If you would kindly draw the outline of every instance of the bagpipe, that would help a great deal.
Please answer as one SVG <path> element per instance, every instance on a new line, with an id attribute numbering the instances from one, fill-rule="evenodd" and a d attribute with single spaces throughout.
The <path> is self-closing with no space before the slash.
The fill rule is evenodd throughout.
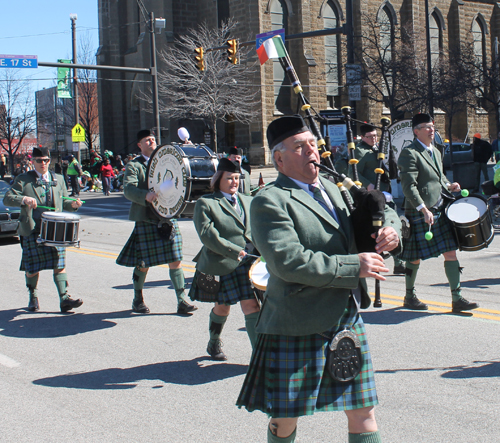
<path id="1" fill-rule="evenodd" d="M 342 108 L 346 129 L 349 157 L 349 164 L 352 169 L 352 179 L 343 174 L 337 172 L 331 158 L 331 148 L 325 141 L 315 120 L 321 118 L 318 114 L 314 115 L 311 111 L 312 108 L 304 94 L 300 81 L 288 55 L 284 56 L 279 58 L 280 63 L 284 69 L 299 100 L 299 105 L 308 121 L 311 132 L 317 139 L 317 145 L 322 159 L 322 163 L 314 163 L 316 167 L 331 176 L 338 187 L 345 203 L 350 211 L 356 245 L 358 252 L 375 252 L 376 240 L 372 236 L 382 227 L 385 220 L 385 208 L 386 200 L 384 195 L 380 190 L 381 177 L 385 172 L 384 164 L 385 154 L 382 149 L 388 133 L 389 119 L 384 117 L 381 122 L 381 128 L 382 132 L 378 157 L 380 166 L 374 170 L 377 174 L 376 186 L 374 190 L 369 191 L 361 186 L 357 169 L 358 161 L 355 157 L 355 146 L 351 124 L 351 109 L 348 105 Z M 376 279 L 375 298 L 374 307 L 381 307 L 380 294 L 380 282 Z"/>

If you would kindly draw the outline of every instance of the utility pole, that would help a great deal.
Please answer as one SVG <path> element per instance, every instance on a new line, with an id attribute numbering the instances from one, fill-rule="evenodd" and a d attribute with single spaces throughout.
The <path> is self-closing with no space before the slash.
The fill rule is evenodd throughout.
<path id="1" fill-rule="evenodd" d="M 74 107 L 75 121 L 75 125 L 79 123 L 79 107 L 78 92 L 77 69 L 73 66 L 73 95 Z M 76 33 L 76 26 L 77 14 L 70 14 L 70 19 L 72 23 L 72 32 L 73 64 L 77 64 L 77 56 Z M 81 164 L 79 143 L 78 141 L 77 161 Z"/>
<path id="2" fill-rule="evenodd" d="M 156 129 L 156 134 L 157 144 L 161 146 L 161 130 L 160 121 L 158 91 L 158 81 L 157 70 L 156 49 L 155 26 L 154 12 L 150 12 L 149 28 L 150 34 L 150 50 L 152 85 L 153 114 L 154 118 L 154 122 Z"/>
<path id="3" fill-rule="evenodd" d="M 427 54 L 427 65 L 428 73 L 429 109 L 429 113 L 433 119 L 434 118 L 433 114 L 434 114 L 433 92 L 432 75 L 431 45 L 430 38 L 430 30 L 429 7 L 429 1 L 425 0 L 425 20 L 426 32 Z"/>

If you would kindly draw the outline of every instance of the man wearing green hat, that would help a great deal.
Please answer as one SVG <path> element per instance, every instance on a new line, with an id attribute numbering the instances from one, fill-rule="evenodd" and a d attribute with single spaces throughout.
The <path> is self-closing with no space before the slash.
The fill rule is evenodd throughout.
<path id="1" fill-rule="evenodd" d="M 28 311 L 39 311 L 37 288 L 40 270 L 52 269 L 54 282 L 59 294 L 61 312 L 67 312 L 82 305 L 83 301 L 79 299 L 73 299 L 67 292 L 68 283 L 65 267 L 65 248 L 49 246 L 36 243 L 40 233 L 42 213 L 52 207 L 57 211 L 76 211 L 83 203 L 78 199 L 63 199 L 68 196 L 63 176 L 49 172 L 50 152 L 47 148 L 34 148 L 32 153 L 34 170 L 18 175 L 10 190 L 6 194 L 4 198 L 4 205 L 21 207 L 21 213 L 18 231 L 21 239 L 22 257 L 20 270 L 25 272 L 26 283 L 29 293 Z"/>

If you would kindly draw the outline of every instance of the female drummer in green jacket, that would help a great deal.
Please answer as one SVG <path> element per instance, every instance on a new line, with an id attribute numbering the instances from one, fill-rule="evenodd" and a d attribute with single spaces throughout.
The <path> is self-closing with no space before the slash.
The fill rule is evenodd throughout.
<path id="1" fill-rule="evenodd" d="M 194 223 L 203 247 L 194 259 L 197 264 L 192 286 L 189 295 L 191 299 L 206 302 L 216 302 L 210 314 L 209 330 L 210 338 L 207 348 L 208 353 L 214 360 L 226 360 L 227 358 L 221 348 L 220 336 L 231 306 L 239 302 L 245 317 L 245 325 L 252 347 L 255 341 L 255 327 L 260 308 L 250 283 L 249 272 L 255 251 L 252 242 L 249 212 L 252 198 L 238 193 L 240 166 L 223 157 L 219 163 L 218 169 L 211 182 L 214 193 L 201 197 L 196 203 L 194 213 Z"/>

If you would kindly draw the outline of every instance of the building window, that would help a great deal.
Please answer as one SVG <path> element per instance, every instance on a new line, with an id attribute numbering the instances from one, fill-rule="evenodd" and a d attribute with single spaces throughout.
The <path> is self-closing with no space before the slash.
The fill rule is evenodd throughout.
<path id="1" fill-rule="evenodd" d="M 442 28 L 440 25 L 440 20 L 435 11 L 429 17 L 430 46 L 431 62 L 431 66 L 434 67 L 439 60 L 442 52 L 443 45 Z"/>
<path id="2" fill-rule="evenodd" d="M 291 100 L 290 96 L 291 92 L 289 86 L 290 84 L 282 66 L 278 60 L 273 60 L 273 75 L 275 114 L 288 114 L 291 110 L 290 104 Z M 271 25 L 272 30 L 285 29 L 285 36 L 288 32 L 288 9 L 285 0 L 272 0 L 270 7 Z"/>
<path id="3" fill-rule="evenodd" d="M 486 67 L 486 31 L 485 24 L 480 19 L 480 15 L 472 23 L 471 31 L 473 40 L 473 46 L 477 76 L 477 81 L 482 85 L 484 85 L 485 80 L 484 71 Z M 482 106 L 481 94 L 480 89 L 484 90 L 484 86 L 479 89 L 475 89 L 479 107 Z"/>
<path id="4" fill-rule="evenodd" d="M 218 26 L 220 27 L 222 22 L 226 22 L 230 17 L 229 10 L 229 0 L 217 0 L 217 6 L 218 22 Z"/>
<path id="5" fill-rule="evenodd" d="M 377 21 L 379 25 L 379 37 L 381 56 L 384 66 L 385 64 L 384 71 L 386 71 L 387 81 L 390 87 L 392 85 L 391 72 L 392 72 L 391 68 L 392 56 L 394 41 L 394 25 L 391 12 L 387 4 L 379 10 L 377 17 Z M 386 98 L 390 94 L 384 81 L 383 89 L 383 93 Z"/>
<path id="6" fill-rule="evenodd" d="M 334 109 L 338 107 L 340 103 L 339 84 L 339 80 L 340 76 L 339 71 L 341 64 L 339 60 L 340 34 L 335 34 L 333 35 L 324 36 L 325 54 L 326 91 L 328 107 Z M 326 29 L 339 27 L 339 14 L 336 7 L 329 1 L 324 8 L 323 14 L 324 28 Z"/>

